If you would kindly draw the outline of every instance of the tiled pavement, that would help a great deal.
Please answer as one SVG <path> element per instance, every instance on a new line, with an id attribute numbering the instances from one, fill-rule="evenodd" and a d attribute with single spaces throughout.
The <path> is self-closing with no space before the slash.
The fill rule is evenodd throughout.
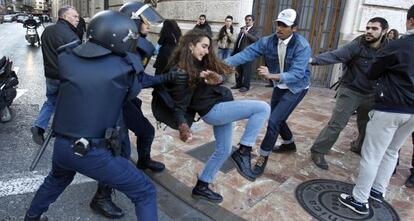
<path id="1" fill-rule="evenodd" d="M 253 182 L 248 181 L 240 176 L 234 168 L 227 173 L 219 172 L 211 188 L 223 194 L 224 202 L 218 205 L 212 205 L 206 202 L 193 200 L 191 196 L 191 190 L 195 183 L 197 175 L 201 172 L 204 163 L 191 156 L 187 152 L 214 140 L 211 127 L 200 120 L 193 125 L 193 140 L 187 144 L 179 140 L 178 132 L 162 125 L 162 129 L 156 130 L 156 135 L 152 149 L 153 158 L 165 163 L 167 170 L 159 174 L 149 174 L 155 181 L 189 204 L 215 220 L 238 220 L 242 219 L 251 220 L 314 220 L 296 201 L 294 191 L 298 184 L 308 180 L 321 178 L 332 179 L 352 183 L 357 175 L 360 157 L 349 150 L 349 142 L 357 136 L 356 124 L 354 116 L 343 131 L 334 147 L 327 157 L 330 168 L 329 172 L 319 169 L 310 161 L 310 147 L 320 131 L 330 118 L 331 111 L 335 103 L 334 96 L 335 92 L 331 90 L 318 88 L 311 88 L 304 99 L 288 119 L 288 123 L 294 134 L 298 152 L 290 154 L 272 154 L 267 165 L 264 175 Z M 392 179 L 386 199 L 396 210 L 403 220 L 414 220 L 414 191 L 403 186 L 405 180 L 409 173 L 412 151 L 410 138 L 405 144 L 401 152 L 401 160 L 397 172 Z M 260 99 L 269 103 L 272 89 L 256 83 L 249 92 L 243 94 L 237 91 L 232 91 L 236 99 Z M 152 89 L 142 91 L 139 97 L 143 100 L 143 110 L 152 123 L 156 125 L 150 108 L 151 94 Z M 245 125 L 245 121 L 241 121 L 236 124 L 233 140 L 233 145 L 237 145 Z M 257 151 L 265 131 L 263 127 L 253 151 Z"/>

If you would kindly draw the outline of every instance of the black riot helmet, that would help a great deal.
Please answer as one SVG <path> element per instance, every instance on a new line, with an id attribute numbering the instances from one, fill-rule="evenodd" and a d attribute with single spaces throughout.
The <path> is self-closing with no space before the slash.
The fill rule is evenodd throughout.
<path id="1" fill-rule="evenodd" d="M 138 28 L 139 31 L 143 20 L 147 21 L 152 24 L 157 23 L 162 23 L 163 19 L 161 15 L 153 8 L 148 4 L 132 1 L 134 2 L 129 2 L 124 4 L 119 10 L 121 13 L 125 14 L 129 18 L 134 20 Z"/>
<path id="2" fill-rule="evenodd" d="M 91 18 L 87 31 L 88 41 L 85 43 L 79 46 L 74 50 L 76 54 L 85 57 L 96 57 L 112 53 L 123 55 L 132 50 L 136 47 L 136 43 L 139 35 L 138 30 L 134 22 L 123 14 L 119 12 L 110 10 L 106 10 L 98 13 Z"/>

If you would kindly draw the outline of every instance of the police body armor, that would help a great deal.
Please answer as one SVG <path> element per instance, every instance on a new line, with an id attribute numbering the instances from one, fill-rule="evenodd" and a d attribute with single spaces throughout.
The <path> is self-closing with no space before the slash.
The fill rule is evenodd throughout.
<path id="1" fill-rule="evenodd" d="M 59 67 L 61 80 L 57 102 L 53 125 L 54 132 L 66 136 L 77 138 L 104 138 L 106 129 L 115 127 L 121 116 L 121 109 L 126 97 L 130 98 L 135 97 L 139 93 L 140 87 L 137 81 L 137 75 L 134 73 L 140 73 L 144 70 L 136 56 L 129 53 L 124 58 L 110 53 L 99 57 L 90 58 L 77 55 L 74 51 L 75 46 L 67 46 L 60 50 L 59 59 Z M 82 44 L 75 47 L 82 47 Z"/>

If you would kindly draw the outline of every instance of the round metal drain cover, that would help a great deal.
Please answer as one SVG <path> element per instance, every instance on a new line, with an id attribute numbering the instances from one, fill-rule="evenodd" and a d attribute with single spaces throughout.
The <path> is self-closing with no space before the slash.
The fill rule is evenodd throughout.
<path id="1" fill-rule="evenodd" d="M 370 211 L 368 215 L 361 215 L 356 213 L 345 206 L 337 199 L 341 193 L 346 193 L 350 194 L 354 185 L 334 180 L 318 179 L 307 181 L 299 185 L 296 189 L 296 197 L 298 201 L 305 210 L 314 217 L 322 221 L 331 221 L 335 220 L 340 221 L 368 220 L 383 221 L 401 221 L 398 215 L 391 205 L 386 202 L 380 203 L 374 200 L 369 200 Z"/>

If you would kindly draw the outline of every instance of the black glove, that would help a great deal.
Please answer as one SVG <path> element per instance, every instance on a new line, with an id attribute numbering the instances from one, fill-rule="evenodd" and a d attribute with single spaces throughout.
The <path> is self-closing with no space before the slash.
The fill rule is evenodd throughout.
<path id="1" fill-rule="evenodd" d="M 183 84 L 187 83 L 188 79 L 188 75 L 182 70 L 178 68 L 173 68 L 175 69 L 171 69 L 168 73 L 160 75 L 160 78 L 161 82 L 169 82 L 179 84 Z"/>

